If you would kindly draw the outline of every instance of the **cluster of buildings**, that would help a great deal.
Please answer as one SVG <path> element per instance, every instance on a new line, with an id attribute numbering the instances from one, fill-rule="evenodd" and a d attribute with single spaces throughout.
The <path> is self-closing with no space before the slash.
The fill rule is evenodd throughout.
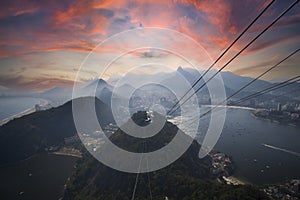
<path id="1" fill-rule="evenodd" d="M 81 141 L 80 140 L 80 139 L 78 135 L 76 133 L 76 135 L 69 137 L 64 138 L 64 144 L 66 145 L 70 145 L 75 144 Z M 45 147 L 44 150 L 49 153 L 57 152 L 57 151 L 61 150 L 61 149 L 63 145 L 62 144 L 60 145 L 54 145 Z"/>
<path id="2" fill-rule="evenodd" d="M 287 103 L 283 105 L 280 103 L 278 103 L 276 109 L 272 108 L 274 109 L 270 109 L 270 111 L 277 112 L 281 112 L 285 113 L 283 112 L 292 113 L 300 113 L 300 105 L 292 103 Z"/>
<path id="3" fill-rule="evenodd" d="M 269 186 L 268 187 L 263 189 L 263 191 L 269 195 L 271 197 L 275 199 L 290 200 L 299 200 L 300 198 L 300 180 L 298 179 L 294 180 L 291 180 L 287 182 L 281 184 Z"/>
<path id="4" fill-rule="evenodd" d="M 42 111 L 47 110 L 53 107 L 52 106 L 52 105 L 48 103 L 48 104 L 43 105 L 37 104 L 35 106 L 35 111 Z"/>
<path id="5" fill-rule="evenodd" d="M 115 124 L 111 123 L 107 125 L 101 130 L 97 130 L 91 133 L 81 133 L 82 141 L 88 149 L 93 151 L 96 152 L 102 145 L 105 141 L 104 142 L 105 137 L 109 137 L 118 130 L 118 126 Z"/>
<path id="6" fill-rule="evenodd" d="M 279 122 L 284 122 L 296 125 L 300 124 L 300 106 L 298 105 L 296 105 L 286 104 L 282 106 L 279 102 L 276 109 L 272 108 L 273 109 L 264 109 L 258 110 L 255 112 L 254 113 L 255 116 L 264 118 L 272 120 Z"/>
<path id="7" fill-rule="evenodd" d="M 177 99 L 173 99 L 171 96 L 166 94 L 165 96 L 153 93 L 154 94 L 151 94 L 147 93 L 140 96 L 134 95 L 133 96 L 130 100 L 129 104 L 129 108 L 131 113 L 135 113 L 141 110 L 148 110 L 149 108 L 150 107 L 155 104 L 159 104 L 165 108 L 166 110 L 170 110 L 169 109 L 176 104 Z"/>
<path id="8" fill-rule="evenodd" d="M 118 129 L 117 125 L 111 123 L 109 124 L 103 128 L 103 131 L 98 130 L 88 134 L 83 133 L 81 134 L 82 140 L 88 147 L 94 151 L 95 151 L 100 147 L 103 142 L 103 138 L 105 133 L 108 137 L 114 133 Z M 76 134 L 73 136 L 64 138 L 64 143 L 54 146 L 48 146 L 44 148 L 45 151 L 49 153 L 54 153 L 58 154 L 61 152 L 66 154 L 75 155 L 79 155 L 76 149 L 72 148 L 72 145 L 77 144 L 81 142 L 81 140 L 78 134 Z M 66 148 L 66 146 L 68 146 L 71 148 Z"/>
<path id="9" fill-rule="evenodd" d="M 57 151 L 53 152 L 53 154 L 60 155 L 65 155 L 81 158 L 82 156 L 82 155 L 80 151 L 80 150 L 73 148 L 68 147 L 64 147 L 62 148 Z"/>
<path id="10" fill-rule="evenodd" d="M 215 154 L 210 154 L 210 156 L 212 160 L 212 164 L 211 173 L 216 177 L 221 177 L 225 176 L 226 177 L 230 175 L 233 171 L 234 169 L 233 164 L 230 158 L 230 157 L 223 153 L 213 153 Z"/>
<path id="11" fill-rule="evenodd" d="M 260 105 L 256 107 L 267 108 L 272 111 L 289 112 L 300 112 L 300 104 L 299 104 L 295 102 L 287 102 L 283 103 L 277 102 L 271 102 L 273 101 L 265 103 L 262 105 Z"/>
<path id="12" fill-rule="evenodd" d="M 48 146 L 50 147 L 45 147 L 44 149 L 45 151 L 50 153 L 53 152 L 57 151 L 61 148 L 58 146 Z"/>
<path id="13" fill-rule="evenodd" d="M 110 123 L 104 127 L 103 130 L 107 135 L 112 135 L 114 132 L 118 130 L 118 126 L 116 124 Z"/>
<path id="14" fill-rule="evenodd" d="M 292 112 L 299 112 L 300 110 L 300 104 L 299 100 L 295 100 L 279 99 L 275 98 L 270 100 L 271 99 L 266 99 L 262 97 L 258 99 L 256 98 L 250 99 L 246 101 L 239 103 L 238 105 L 251 107 L 254 108 L 260 108 L 274 110 L 278 110 Z M 240 98 L 235 99 L 233 98 L 226 103 L 229 105 L 235 105 L 235 103 L 234 102 Z"/>

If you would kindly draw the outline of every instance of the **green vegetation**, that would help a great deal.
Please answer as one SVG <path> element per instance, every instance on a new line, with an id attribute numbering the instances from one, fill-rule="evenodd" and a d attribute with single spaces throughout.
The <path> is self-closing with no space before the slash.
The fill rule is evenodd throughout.
<path id="1" fill-rule="evenodd" d="M 230 200 L 239 199 L 269 199 L 266 195 L 254 187 L 249 185 L 243 186 L 232 186 L 219 183 L 215 180 L 210 172 L 211 164 L 210 156 L 203 159 L 198 159 L 198 153 L 201 146 L 194 140 L 192 144 L 188 149 L 179 159 L 167 167 L 157 171 L 146 174 L 140 174 L 139 176 L 135 199 L 140 200 L 150 199 L 148 177 L 149 176 L 153 199 L 162 200 L 166 197 L 170 200 L 226 199 Z M 109 168 L 96 160 L 85 151 L 82 158 L 79 162 L 75 173 L 67 184 L 64 197 L 65 200 L 79 200 L 83 199 L 96 200 L 127 200 L 131 199 L 136 178 L 136 174 L 125 173 Z M 191 138 L 178 129 L 175 125 L 167 122 L 159 133 L 151 138 L 143 139 L 138 139 L 128 135 L 121 130 L 116 131 L 111 137 L 111 141 L 120 147 L 131 151 L 140 152 L 145 151 L 145 144 L 147 144 L 147 151 L 152 151 L 160 148 L 171 140 L 177 132 L 183 140 L 190 140 Z M 146 117 L 142 112 L 133 117 L 141 116 L 140 120 L 133 119 L 141 124 Z"/>
<path id="2" fill-rule="evenodd" d="M 155 172 L 151 172 L 149 175 L 153 199 L 159 199 L 163 200 L 166 195 L 171 200 L 180 200 L 184 199 L 189 200 L 210 199 L 226 199 L 230 200 L 235 199 L 269 199 L 265 194 L 254 187 L 249 185 L 243 186 L 242 185 L 236 186 L 222 184 L 210 179 L 206 177 L 199 177 L 191 175 L 191 171 L 184 171 L 179 168 L 184 168 L 183 165 L 188 165 L 188 163 L 183 163 L 180 158 L 179 160 L 168 167 Z M 85 156 L 85 158 L 81 160 L 78 166 L 78 169 L 68 184 L 64 199 L 93 199 L 110 200 L 114 199 L 127 200 L 131 199 L 133 188 L 135 183 L 136 175 L 116 171 L 101 164 L 89 156 Z M 140 174 L 139 181 L 137 186 L 136 199 L 142 200 L 149 199 L 149 191 L 147 174 Z"/>
<path id="3" fill-rule="evenodd" d="M 0 127 L 0 164 L 5 164 L 11 162 L 15 162 L 29 157 L 37 153 L 43 152 L 46 147 L 63 145 L 65 137 L 69 137 L 75 135 L 77 131 L 76 132 L 72 114 L 72 102 L 70 101 L 59 107 L 50 109 L 45 111 L 39 111 L 12 121 Z M 95 107 L 97 111 L 97 116 L 102 115 L 107 118 L 99 120 L 104 125 L 112 121 L 112 118 L 110 108 L 105 104 L 99 100 L 91 97 L 85 97 L 74 100 L 75 102 L 80 104 L 84 110 L 84 106 L 95 100 Z"/>
<path id="4" fill-rule="evenodd" d="M 150 180 L 151 190 L 153 198 L 163 200 L 166 196 L 170 200 L 213 199 L 269 199 L 266 195 L 253 186 L 232 186 L 217 182 L 211 173 L 211 158 L 206 156 L 203 160 L 198 158 L 198 153 L 201 146 L 194 140 L 192 144 L 184 154 L 176 161 L 167 167 L 163 169 L 147 174 L 140 174 L 135 199 L 140 200 L 149 199 L 149 193 L 148 174 Z M 62 106 L 45 111 L 37 112 L 12 121 L 0 128 L 0 164 L 18 161 L 40 152 L 43 152 L 46 147 L 63 145 L 65 137 L 73 136 L 76 132 L 73 120 L 72 111 L 72 103 L 68 102 Z M 78 161 L 77 168 L 75 172 L 68 182 L 64 195 L 65 200 L 81 199 L 122 200 L 131 199 L 133 188 L 136 178 L 136 174 L 125 173 L 117 171 L 106 166 L 96 160 L 82 147 L 83 158 Z M 144 139 L 140 139 L 130 136 L 119 129 L 110 137 L 111 141 L 120 147 L 131 151 L 138 152 L 153 151 L 159 149 L 169 143 L 177 133 L 182 141 L 193 140 L 174 125 L 167 121 L 163 128 L 159 133 L 152 137 Z M 97 115 L 101 125 L 106 125 L 113 122 L 110 109 L 107 105 L 96 98 L 95 105 Z M 132 118 L 136 123 L 146 127 L 148 123 L 148 116 L 143 112 L 139 112 Z M 89 97 L 75 100 L 84 110 L 86 105 L 94 98 Z M 163 120 L 162 116 L 155 114 L 154 120 Z M 100 119 L 100 115 L 105 116 Z M 145 150 L 145 143 L 147 147 Z"/>

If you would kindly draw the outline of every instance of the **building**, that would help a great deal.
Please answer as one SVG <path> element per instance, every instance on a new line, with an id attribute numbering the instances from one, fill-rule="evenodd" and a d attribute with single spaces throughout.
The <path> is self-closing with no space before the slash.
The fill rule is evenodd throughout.
<path id="1" fill-rule="evenodd" d="M 282 111 L 282 108 L 281 103 L 278 103 L 277 107 L 277 111 Z"/>

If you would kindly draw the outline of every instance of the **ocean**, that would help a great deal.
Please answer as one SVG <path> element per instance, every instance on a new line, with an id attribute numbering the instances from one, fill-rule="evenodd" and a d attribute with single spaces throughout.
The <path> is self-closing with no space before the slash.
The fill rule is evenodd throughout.
<path id="1" fill-rule="evenodd" d="M 40 103 L 41 99 L 28 97 L 0 97 L 0 121 L 2 121 L 13 116 L 30 109 L 34 108 L 35 105 Z"/>
<path id="2" fill-rule="evenodd" d="M 287 179 L 300 178 L 300 128 L 287 125 L 270 122 L 256 118 L 251 115 L 253 111 L 241 108 L 228 108 L 227 111 L 225 124 L 220 137 L 214 148 L 215 151 L 223 152 L 232 157 L 236 167 L 234 174 L 236 177 L 254 184 L 264 184 L 281 182 Z M 198 141 L 201 144 L 206 133 L 208 127 L 210 116 L 208 116 L 201 119 L 199 128 Z M 182 128 L 188 130 L 190 126 L 187 126 Z"/>

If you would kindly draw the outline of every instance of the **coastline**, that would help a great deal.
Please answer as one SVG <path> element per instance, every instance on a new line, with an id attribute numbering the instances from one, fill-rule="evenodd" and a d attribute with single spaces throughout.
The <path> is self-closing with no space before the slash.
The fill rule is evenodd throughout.
<path id="1" fill-rule="evenodd" d="M 35 112 L 36 111 L 35 108 L 30 108 L 26 110 L 14 115 L 9 117 L 2 120 L 1 119 L 0 126 L 1 126 L 5 124 L 14 119 L 20 118 L 21 117 Z"/>
<path id="2" fill-rule="evenodd" d="M 221 108 L 225 108 L 240 109 L 249 110 L 253 110 L 253 111 L 257 109 L 249 107 L 241 106 L 237 106 L 223 105 L 201 105 L 201 107 L 207 107 L 211 108 L 212 107 L 216 107 L 216 106 Z"/>
<path id="3" fill-rule="evenodd" d="M 239 185 L 251 185 L 250 183 L 237 177 L 233 175 L 226 177 L 224 176 L 222 177 L 226 183 L 226 184 Z"/>
<path id="4" fill-rule="evenodd" d="M 82 154 L 81 153 L 78 149 L 66 147 L 61 148 L 60 150 L 53 152 L 52 152 L 49 154 L 58 155 L 69 156 L 78 158 L 82 158 Z"/>
<path id="5" fill-rule="evenodd" d="M 275 120 L 277 119 L 272 119 L 260 116 L 258 116 L 253 112 L 251 112 L 251 116 L 256 119 L 259 120 L 261 120 L 267 122 L 276 124 L 289 126 L 294 127 L 299 127 L 299 125 L 291 123 L 281 121 Z"/>
<path id="6" fill-rule="evenodd" d="M 49 153 L 53 155 L 67 156 L 79 158 L 82 158 L 82 156 L 77 154 L 68 153 L 60 152 L 52 152 L 54 153 Z"/>
<path id="7" fill-rule="evenodd" d="M 37 105 L 36 103 L 34 106 L 23 111 L 21 111 L 21 112 L 6 118 L 0 121 L 0 126 L 2 126 L 7 123 L 15 119 L 20 118 L 26 115 L 32 114 L 32 113 L 36 112 L 35 105 Z M 39 98 L 37 99 L 41 102 L 38 105 L 42 107 L 50 103 L 48 100 L 45 99 L 41 99 Z"/>

